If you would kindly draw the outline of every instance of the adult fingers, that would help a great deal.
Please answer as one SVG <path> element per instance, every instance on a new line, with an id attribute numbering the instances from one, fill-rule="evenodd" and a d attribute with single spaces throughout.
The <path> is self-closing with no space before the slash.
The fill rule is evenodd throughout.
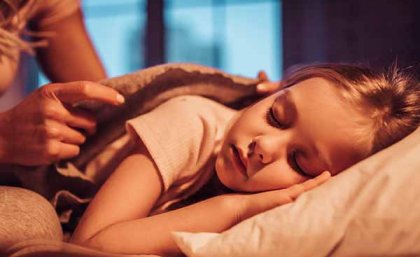
<path id="1" fill-rule="evenodd" d="M 52 120 L 49 120 L 46 124 L 46 128 L 48 140 L 54 140 L 54 139 L 64 143 L 79 145 L 85 142 L 85 137 L 83 134 L 76 130 L 70 127 L 65 124 Z"/>
<path id="2" fill-rule="evenodd" d="M 281 81 L 276 82 L 266 81 L 265 81 L 258 84 L 256 89 L 259 94 L 268 94 L 276 92 L 278 90 L 282 87 L 282 85 Z"/>
<path id="3" fill-rule="evenodd" d="M 91 135 L 95 133 L 96 129 L 96 121 L 94 117 L 85 111 L 75 108 L 67 106 L 66 106 L 68 113 L 65 119 L 65 123 L 71 127 L 85 130 L 87 134 Z"/>
<path id="4" fill-rule="evenodd" d="M 45 86 L 41 89 L 41 93 L 46 96 L 50 98 L 54 98 L 64 103 L 73 104 L 82 101 L 88 100 L 92 100 L 111 104 L 116 105 L 120 104 L 124 102 L 124 97 L 115 90 L 97 83 L 86 81 L 75 81 L 77 82 L 62 83 L 50 84 Z"/>
<path id="5" fill-rule="evenodd" d="M 75 108 L 68 105 L 64 105 L 59 101 L 52 100 L 54 101 L 48 101 L 43 109 L 44 116 L 49 119 L 52 120 L 67 124 L 68 126 L 85 130 L 89 134 L 93 134 L 96 130 L 96 122 L 94 117 L 87 112 L 80 109 Z"/>
<path id="6" fill-rule="evenodd" d="M 267 81 L 269 80 L 268 76 L 265 71 L 259 71 L 257 76 L 259 80 L 263 81 Z"/>
<path id="7" fill-rule="evenodd" d="M 79 146 L 72 144 L 64 143 L 57 140 L 50 140 L 47 145 L 40 150 L 39 159 L 42 160 L 40 163 L 50 163 L 64 159 L 68 159 L 76 156 L 79 154 L 80 150 Z"/>
<path id="8" fill-rule="evenodd" d="M 56 156 L 56 160 L 60 160 L 67 159 L 74 157 L 78 155 L 80 151 L 80 147 L 76 145 L 72 144 L 62 143 L 64 142 L 59 142 L 58 145 L 59 152 L 58 153 Z"/>

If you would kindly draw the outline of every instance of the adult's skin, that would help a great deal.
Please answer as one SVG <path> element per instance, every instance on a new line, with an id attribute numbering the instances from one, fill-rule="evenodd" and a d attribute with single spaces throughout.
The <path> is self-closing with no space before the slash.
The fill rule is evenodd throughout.
<path id="1" fill-rule="evenodd" d="M 70 158 L 79 154 L 79 145 L 85 141 L 85 135 L 77 129 L 81 129 L 90 134 L 94 132 L 96 125 L 95 120 L 85 113 L 70 106 L 79 101 L 88 99 L 113 104 L 117 104 L 122 103 L 123 98 L 116 92 L 113 89 L 87 81 L 82 82 L 61 83 L 47 85 L 35 91 L 17 106 L 9 111 L 0 114 L 0 162 L 5 163 L 12 163 L 24 165 L 38 165 L 51 163 L 58 160 Z"/>
<path id="2" fill-rule="evenodd" d="M 41 25 L 34 22 L 32 30 L 41 32 L 46 31 L 55 33 L 53 38 L 49 38 L 48 46 L 36 49 L 36 57 L 47 76 L 53 83 L 36 90 L 13 109 L 0 114 L 0 163 L 27 165 L 35 165 L 48 164 L 58 160 L 74 157 L 79 153 L 79 145 L 85 141 L 85 134 L 80 132 L 94 133 L 96 124 L 94 119 L 82 111 L 72 107 L 73 103 L 83 100 L 94 100 L 110 104 L 121 104 L 124 99 L 114 90 L 90 81 L 97 81 L 106 77 L 105 71 L 86 32 L 81 11 L 78 11 L 67 17 L 47 25 Z M 18 63 L 5 57 L 0 64 L 0 73 L 5 75 L 0 78 L 0 91 L 5 92 L 16 72 Z"/>

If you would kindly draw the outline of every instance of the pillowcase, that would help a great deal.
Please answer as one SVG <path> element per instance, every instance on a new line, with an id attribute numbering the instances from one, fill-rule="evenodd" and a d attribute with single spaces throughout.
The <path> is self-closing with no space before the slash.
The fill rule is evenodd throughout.
<path id="1" fill-rule="evenodd" d="M 250 218 L 222 233 L 199 233 L 173 232 L 176 243 L 187 256 L 208 257 L 262 256 L 312 257 L 331 256 L 420 256 L 420 250 L 420 171 L 420 127 L 416 131 L 399 142 L 360 162 L 332 178 L 321 186 L 302 195 L 293 203 L 278 207 Z"/>

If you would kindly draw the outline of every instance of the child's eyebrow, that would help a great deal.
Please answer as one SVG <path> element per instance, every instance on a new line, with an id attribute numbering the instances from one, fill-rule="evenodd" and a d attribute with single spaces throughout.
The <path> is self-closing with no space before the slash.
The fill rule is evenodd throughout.
<path id="1" fill-rule="evenodd" d="M 282 93 L 281 93 L 276 97 L 274 101 L 273 106 L 276 107 L 276 105 L 280 104 L 283 106 L 283 110 L 284 116 L 283 118 L 286 123 L 291 125 L 297 120 L 298 116 L 298 114 L 297 109 L 290 91 L 288 88 L 282 90 Z"/>

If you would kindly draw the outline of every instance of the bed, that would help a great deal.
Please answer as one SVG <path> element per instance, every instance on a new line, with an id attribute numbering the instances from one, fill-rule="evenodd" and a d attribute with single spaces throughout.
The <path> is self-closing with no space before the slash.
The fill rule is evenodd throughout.
<path id="1" fill-rule="evenodd" d="M 294 203 L 285 205 L 260 214 L 242 222 L 222 233 L 189 233 L 181 231 L 174 231 L 173 236 L 178 246 L 186 256 L 284 256 L 291 257 L 324 256 L 420 256 L 420 202 L 416 200 L 420 194 L 420 128 L 413 133 L 397 143 L 349 168 L 323 185 L 302 195 Z M 51 166 L 38 167 L 36 172 L 29 172 L 21 167 L 13 167 L 23 186 L 42 195 L 52 203 L 59 215 L 42 199 L 38 197 L 40 213 L 44 210 L 49 214 L 45 222 L 49 224 L 61 222 L 65 228 L 71 228 L 81 211 L 97 188 L 109 174 L 107 172 L 93 173 L 86 172 L 86 166 L 89 160 L 122 133 L 122 125 L 125 119 L 149 110 L 167 99 L 179 94 L 198 94 L 213 98 L 227 105 L 239 108 L 256 100 L 255 86 L 260 80 L 231 75 L 211 68 L 189 64 L 171 64 L 156 67 L 136 73 L 108 80 L 102 83 L 116 88 L 125 95 L 128 101 L 124 107 L 106 107 L 92 103 L 80 103 L 80 107 L 94 110 L 103 125 L 95 138 L 90 138 L 84 146 L 80 157 L 70 161 Z M 52 235 L 35 238 L 29 237 L 2 248 L 0 243 L 0 256 L 73 256 L 124 256 L 91 250 L 64 242 L 61 230 Z M 7 199 L 1 197 L 0 208 L 6 206 Z M 216 84 L 226 92 L 221 95 L 215 88 Z M 169 81 L 177 81 L 169 86 L 170 90 L 166 90 Z M 146 103 L 139 107 L 138 103 Z"/>

